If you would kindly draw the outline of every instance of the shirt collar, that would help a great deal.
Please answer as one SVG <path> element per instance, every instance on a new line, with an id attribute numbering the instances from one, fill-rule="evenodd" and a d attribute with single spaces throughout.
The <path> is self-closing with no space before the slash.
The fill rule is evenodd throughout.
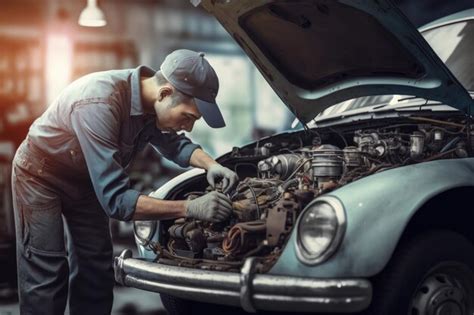
<path id="1" fill-rule="evenodd" d="M 140 80 L 141 76 L 151 77 L 157 72 L 151 68 L 142 65 L 138 67 L 132 71 L 131 80 L 131 108 L 130 115 L 133 116 L 141 115 L 145 115 L 141 98 Z"/>

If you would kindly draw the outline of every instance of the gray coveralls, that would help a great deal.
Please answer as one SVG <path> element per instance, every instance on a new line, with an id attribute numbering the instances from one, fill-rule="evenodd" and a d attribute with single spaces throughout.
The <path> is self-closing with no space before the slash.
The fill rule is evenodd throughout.
<path id="1" fill-rule="evenodd" d="M 71 314 L 109 314 L 112 306 L 114 282 L 112 264 L 112 247 L 108 223 L 110 217 L 121 220 L 131 220 L 140 192 L 130 189 L 129 179 L 124 169 L 136 153 L 149 143 L 167 158 L 184 167 L 188 166 L 191 154 L 198 146 L 182 135 L 162 132 L 155 127 L 156 116 L 144 113 L 140 93 L 140 76 L 152 76 L 156 71 L 142 66 L 136 69 L 106 71 L 88 75 L 70 84 L 31 127 L 28 136 L 17 151 L 13 164 L 12 179 L 17 245 L 17 257 L 20 305 L 21 314 L 63 314 L 69 292 Z M 68 226 L 71 241 L 65 247 L 63 220 Z"/>

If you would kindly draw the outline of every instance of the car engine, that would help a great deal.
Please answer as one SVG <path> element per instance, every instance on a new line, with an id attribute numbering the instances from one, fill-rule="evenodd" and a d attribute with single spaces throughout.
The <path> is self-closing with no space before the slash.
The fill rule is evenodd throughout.
<path id="1" fill-rule="evenodd" d="M 260 260 L 260 272 L 264 272 L 270 268 L 279 256 L 301 211 L 316 197 L 366 176 L 396 167 L 439 159 L 469 157 L 471 149 L 471 133 L 466 124 L 432 119 L 419 118 L 418 122 L 404 122 L 376 128 L 349 130 L 311 130 L 303 134 L 289 134 L 285 139 L 275 140 L 271 138 L 257 145 L 234 150 L 229 157 L 229 164 L 239 173 L 239 168 L 248 166 L 254 170 L 253 175 L 242 178 L 236 189 L 229 196 L 232 200 L 233 214 L 227 222 L 213 223 L 181 218 L 167 225 L 163 244 L 152 245 L 160 263 L 214 270 L 238 271 L 246 257 L 257 256 Z M 201 191 L 188 192 L 184 197 L 193 199 L 209 192 L 212 188 L 208 187 Z"/>

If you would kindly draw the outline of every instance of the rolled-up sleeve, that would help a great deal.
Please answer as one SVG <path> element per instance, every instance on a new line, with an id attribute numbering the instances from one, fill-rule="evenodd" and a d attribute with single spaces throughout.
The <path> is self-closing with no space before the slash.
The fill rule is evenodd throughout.
<path id="1" fill-rule="evenodd" d="M 120 131 L 120 119 L 119 114 L 114 107 L 104 103 L 96 103 L 82 105 L 74 108 L 71 114 L 71 120 L 72 128 L 78 139 L 83 153 L 94 189 L 98 199 L 106 213 L 109 217 L 124 221 L 130 220 L 134 214 L 136 205 L 140 192 L 130 189 L 130 181 L 121 164 L 120 156 L 118 148 L 118 143 Z"/>
<path id="2" fill-rule="evenodd" d="M 155 149 L 156 149 L 164 156 L 168 159 L 173 161 L 177 164 L 182 167 L 188 167 L 190 164 L 190 159 L 192 154 L 196 149 L 201 147 L 193 142 L 183 134 L 169 133 L 160 133 L 160 135 L 153 138 L 150 142 Z"/>

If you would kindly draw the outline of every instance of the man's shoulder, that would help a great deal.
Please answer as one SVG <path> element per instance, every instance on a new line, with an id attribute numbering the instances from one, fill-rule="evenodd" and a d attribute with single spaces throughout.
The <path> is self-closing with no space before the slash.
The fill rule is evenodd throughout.
<path id="1" fill-rule="evenodd" d="M 119 96 L 123 93 L 124 97 L 130 93 L 130 89 L 129 78 L 133 70 L 134 69 L 126 69 L 122 70 L 112 70 L 96 72 L 85 75 L 74 81 L 66 87 L 62 94 L 63 97 L 71 102 L 76 102 L 88 99 L 95 98 L 110 99 L 111 96 Z"/>
<path id="2" fill-rule="evenodd" d="M 82 85 L 88 88 L 92 88 L 96 85 L 100 85 L 101 88 L 105 88 L 107 87 L 114 88 L 118 85 L 121 85 L 128 82 L 129 78 L 132 73 L 133 69 L 124 69 L 122 70 L 110 70 L 90 73 L 81 77 L 72 83 L 71 85 Z"/>

